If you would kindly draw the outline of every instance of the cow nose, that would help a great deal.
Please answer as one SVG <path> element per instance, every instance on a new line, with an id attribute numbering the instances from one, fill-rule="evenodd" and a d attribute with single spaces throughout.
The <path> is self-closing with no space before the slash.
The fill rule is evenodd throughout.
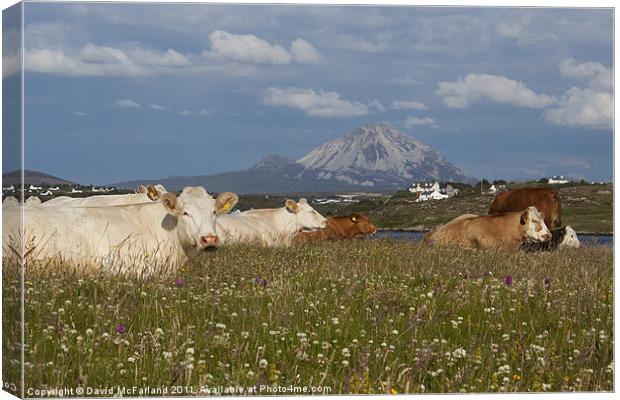
<path id="1" fill-rule="evenodd" d="M 220 241 L 219 237 L 216 235 L 206 235 L 200 237 L 200 244 L 201 248 L 205 248 L 218 246 Z"/>
<path id="2" fill-rule="evenodd" d="M 542 237 L 544 242 L 546 242 L 550 240 L 551 240 L 552 236 L 552 234 L 550 233 L 546 234 L 545 233 Z"/>

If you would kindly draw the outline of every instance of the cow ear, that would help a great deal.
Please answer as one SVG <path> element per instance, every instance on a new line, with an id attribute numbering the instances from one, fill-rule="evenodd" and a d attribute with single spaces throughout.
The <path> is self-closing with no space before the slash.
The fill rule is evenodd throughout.
<path id="1" fill-rule="evenodd" d="M 135 193 L 145 193 L 147 192 L 147 188 L 143 185 L 139 185 L 135 191 Z"/>
<path id="2" fill-rule="evenodd" d="M 216 212 L 219 216 L 219 214 L 224 214 L 230 212 L 237 203 L 239 199 L 237 194 L 230 192 L 224 192 L 219 194 L 216 200 L 215 205 Z"/>
<path id="3" fill-rule="evenodd" d="M 299 207 L 295 201 L 291 199 L 287 199 L 285 205 L 286 209 L 291 212 L 296 213 L 300 212 L 299 211 Z"/>
<path id="4" fill-rule="evenodd" d="M 161 202 L 167 210 L 169 213 L 177 215 L 181 214 L 181 206 L 179 201 L 176 196 L 172 193 L 166 193 L 161 196 Z"/>
<path id="5" fill-rule="evenodd" d="M 352 222 L 357 223 L 358 221 L 357 217 L 354 215 L 352 215 L 350 219 L 351 219 Z"/>
<path id="6" fill-rule="evenodd" d="M 302 204 L 308 204 L 307 199 L 305 198 L 300 198 L 299 203 Z"/>
<path id="7" fill-rule="evenodd" d="M 521 213 L 520 219 L 520 223 L 521 225 L 525 225 L 526 222 L 528 217 L 529 209 L 527 209 Z"/>
<path id="8" fill-rule="evenodd" d="M 159 198 L 160 194 L 158 190 L 154 186 L 150 185 L 149 184 L 146 188 L 146 192 L 149 199 L 153 201 L 155 201 Z"/>

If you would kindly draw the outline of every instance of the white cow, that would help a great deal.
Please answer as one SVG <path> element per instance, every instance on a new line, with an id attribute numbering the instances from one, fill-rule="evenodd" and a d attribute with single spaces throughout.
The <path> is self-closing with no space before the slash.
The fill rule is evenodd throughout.
<path id="1" fill-rule="evenodd" d="M 72 207 L 85 207 L 102 206 L 125 205 L 132 204 L 147 203 L 157 199 L 162 195 L 167 192 L 163 185 L 158 185 L 152 186 L 150 185 L 147 187 L 140 185 L 136 191 L 136 193 L 119 195 L 98 195 L 81 198 L 74 198 L 67 196 L 60 196 L 45 202 L 41 205 L 48 206 L 53 206 L 64 205 Z"/>
<path id="2" fill-rule="evenodd" d="M 217 219 L 217 226 L 222 244 L 257 242 L 265 246 L 290 245 L 294 236 L 302 230 L 315 230 L 325 228 L 327 223 L 325 218 L 309 205 L 303 197 L 298 203 L 290 199 L 286 200 L 284 207 L 273 209 L 257 209 L 229 215 L 224 215 Z"/>
<path id="3" fill-rule="evenodd" d="M 25 204 L 27 206 L 34 206 L 42 204 L 42 202 L 39 197 L 35 196 L 31 196 L 26 199 Z"/>
<path id="4" fill-rule="evenodd" d="M 8 196 L 3 200 L 3 204 L 2 202 L 3 207 L 9 207 L 18 206 L 19 204 L 19 202 L 17 198 L 13 196 Z"/>
<path id="5" fill-rule="evenodd" d="M 201 187 L 186 187 L 178 198 L 173 193 L 164 193 L 158 202 L 111 206 L 87 207 L 76 207 L 60 204 L 56 207 L 39 205 L 27 208 L 24 213 L 26 236 L 24 240 L 27 261 L 59 261 L 81 266 L 100 266 L 107 271 L 148 275 L 158 271 L 176 270 L 188 257 L 207 249 L 216 247 L 219 243 L 215 222 L 217 216 L 230 210 L 238 202 L 238 195 L 229 192 L 221 193 L 215 200 Z M 17 254 L 21 247 L 15 227 L 19 227 L 19 213 L 3 213 L 3 225 L 12 229 L 3 229 L 4 255 Z"/>

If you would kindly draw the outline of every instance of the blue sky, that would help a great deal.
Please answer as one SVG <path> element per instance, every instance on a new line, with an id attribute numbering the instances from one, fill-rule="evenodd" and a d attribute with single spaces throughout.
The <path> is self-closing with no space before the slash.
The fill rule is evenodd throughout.
<path id="1" fill-rule="evenodd" d="M 25 3 L 25 70 L 26 166 L 84 183 L 108 183 L 122 180 L 211 173 L 246 169 L 268 152 L 299 158 L 315 147 L 367 122 L 386 122 L 432 146 L 461 168 L 476 177 L 522 179 L 560 174 L 599 180 L 611 180 L 613 157 L 613 15 L 611 9 L 439 8 L 407 7 L 261 6 L 186 4 L 71 4 Z M 6 69 L 4 79 L 14 79 Z"/>

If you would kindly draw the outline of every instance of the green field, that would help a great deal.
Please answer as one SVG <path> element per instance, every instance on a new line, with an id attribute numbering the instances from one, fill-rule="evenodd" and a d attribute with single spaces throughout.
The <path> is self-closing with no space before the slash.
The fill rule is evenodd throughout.
<path id="1" fill-rule="evenodd" d="M 480 193 L 468 188 L 451 199 L 439 200 L 416 203 L 414 194 L 405 191 L 368 197 L 357 203 L 346 203 L 322 205 L 312 204 L 323 216 L 342 215 L 362 211 L 367 213 L 378 228 L 389 229 L 410 229 L 427 230 L 444 223 L 462 214 L 470 213 L 486 215 L 495 195 Z M 613 233 L 613 186 L 609 184 L 568 184 L 557 186 L 562 202 L 562 221 L 564 225 L 570 225 L 578 232 Z M 285 196 L 263 195 L 241 195 L 239 205 L 242 209 L 280 207 L 284 204 Z M 522 183 L 507 186 L 510 189 L 527 185 Z M 325 196 L 316 194 L 306 194 L 310 199 Z M 547 186 L 531 183 L 526 186 Z"/>
<path id="2" fill-rule="evenodd" d="M 545 391 L 613 391 L 613 248 L 602 246 L 553 253 L 530 254 L 431 248 L 409 242 L 382 239 L 371 241 L 362 240 L 268 249 L 251 246 L 222 248 L 196 259 L 175 275 L 147 280 L 119 277 L 83 275 L 63 267 L 29 268 L 26 279 L 26 388 L 138 386 L 182 388 L 182 394 L 200 394 L 200 390 L 218 385 L 328 387 L 331 393 L 376 393 Z M 19 347 L 19 277 L 14 268 L 4 265 L 4 381 L 17 382 Z M 127 331 L 118 333 L 121 323 Z"/>

